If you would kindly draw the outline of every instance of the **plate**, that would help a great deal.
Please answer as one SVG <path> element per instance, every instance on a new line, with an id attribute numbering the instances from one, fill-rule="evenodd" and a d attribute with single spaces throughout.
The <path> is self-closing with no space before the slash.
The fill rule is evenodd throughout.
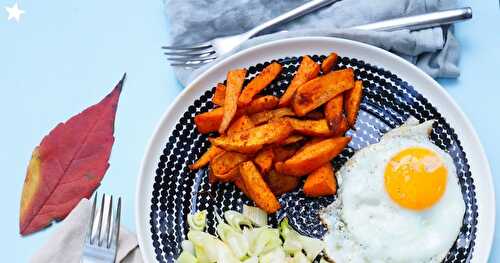
<path id="1" fill-rule="evenodd" d="M 193 172 L 186 167 L 199 157 L 209 146 L 207 136 L 199 134 L 194 127 L 193 115 L 210 109 L 214 106 L 210 101 L 216 83 L 223 82 L 228 70 L 243 67 L 248 69 L 250 79 L 272 61 L 278 61 L 284 66 L 283 73 L 263 92 L 279 96 L 287 86 L 297 68 L 301 56 L 307 54 L 318 62 L 333 50 L 341 56 L 337 67 L 354 67 L 357 77 L 363 80 L 365 93 L 355 130 L 350 130 L 347 134 L 354 137 L 348 148 L 332 162 L 338 168 L 357 150 L 377 141 L 385 132 L 400 125 L 411 115 L 421 121 L 436 119 L 431 136 L 432 141 L 451 155 L 455 163 L 466 207 L 466 211 L 459 236 L 444 261 L 449 262 L 487 262 L 493 239 L 495 215 L 495 203 L 492 179 L 489 165 L 476 133 L 467 118 L 442 87 L 418 68 L 397 56 L 376 47 L 344 39 L 317 37 L 303 37 L 270 42 L 240 52 L 218 63 L 201 75 L 188 86 L 164 114 L 147 148 L 138 179 L 136 197 L 136 227 L 143 257 L 146 262 L 172 262 L 181 252 L 180 243 L 187 234 L 186 216 L 192 211 L 208 209 L 208 231 L 214 233 L 214 215 L 229 209 L 240 210 L 242 205 L 252 203 L 231 184 L 209 185 L 205 170 Z M 270 223 L 275 224 L 285 215 L 289 216 L 291 223 L 298 231 L 311 236 L 321 237 L 325 230 L 317 217 L 317 211 L 332 202 L 335 197 L 305 198 L 300 190 L 279 197 L 283 208 L 271 218 Z"/>

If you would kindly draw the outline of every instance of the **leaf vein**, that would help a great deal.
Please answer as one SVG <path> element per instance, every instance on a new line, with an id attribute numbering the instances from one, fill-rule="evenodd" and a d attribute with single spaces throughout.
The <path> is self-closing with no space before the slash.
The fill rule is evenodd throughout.
<path id="1" fill-rule="evenodd" d="M 88 131 L 85 135 L 83 141 L 76 152 L 71 158 L 70 162 L 65 168 L 62 166 L 58 157 L 55 158 L 61 167 L 63 171 L 55 186 L 51 191 L 45 200 L 42 206 L 35 212 L 33 217 L 30 218 L 28 223 L 26 224 L 24 229 L 29 228 L 35 218 L 41 215 L 37 214 L 46 206 L 48 201 L 49 201 L 53 194 L 60 184 L 61 180 L 65 177 L 67 172 L 74 162 L 78 157 L 81 152 L 87 145 L 90 134 L 92 134 L 102 119 L 102 116 L 107 112 L 105 108 L 99 115 L 95 122 Z M 73 119 L 70 119 L 66 124 L 70 121 Z M 98 104 L 95 105 L 90 107 L 98 105 Z M 85 112 L 79 114 L 83 114 Z"/>

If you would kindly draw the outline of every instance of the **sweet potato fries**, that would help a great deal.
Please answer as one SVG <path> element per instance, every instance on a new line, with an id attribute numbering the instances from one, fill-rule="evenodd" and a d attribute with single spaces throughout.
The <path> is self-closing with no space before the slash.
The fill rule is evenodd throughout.
<path id="1" fill-rule="evenodd" d="M 282 67 L 277 61 L 268 65 L 245 86 L 246 69 L 233 70 L 228 73 L 225 85 L 219 83 L 212 98 L 213 103 L 217 108 L 195 116 L 194 121 L 199 132 L 207 134 L 212 145 L 196 162 L 190 165 L 190 169 L 196 170 L 208 165 L 210 183 L 231 182 L 260 207 L 269 213 L 276 212 L 280 207 L 277 196 L 292 191 L 298 187 L 305 177 L 304 194 L 311 197 L 316 197 L 335 194 L 337 185 L 331 160 L 340 154 L 350 142 L 351 138 L 345 135 L 348 129 L 354 127 L 362 99 L 362 82 L 355 80 L 354 71 L 350 68 L 336 70 L 338 55 L 332 52 L 320 65 L 308 56 L 302 58 L 298 69 L 290 84 L 282 96 L 262 95 L 261 91 L 273 83 L 281 75 Z"/>

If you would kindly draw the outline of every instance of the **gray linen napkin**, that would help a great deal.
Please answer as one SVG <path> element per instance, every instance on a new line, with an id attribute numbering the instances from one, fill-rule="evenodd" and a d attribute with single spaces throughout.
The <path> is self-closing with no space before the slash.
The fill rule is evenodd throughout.
<path id="1" fill-rule="evenodd" d="M 47 241 L 32 257 L 30 262 L 35 263 L 50 263 L 48 262 L 58 263 L 62 262 L 69 263 L 79 263 L 81 256 L 84 243 L 85 234 L 90 216 L 92 203 L 87 199 L 82 199 L 80 202 L 72 211 L 61 223 L 57 225 L 57 229 L 51 237 Z M 117 256 L 116 262 L 133 263 L 143 263 L 135 234 L 121 226 L 120 231 Z"/>
<path id="2" fill-rule="evenodd" d="M 240 46 L 233 53 L 262 43 L 279 39 L 303 36 L 326 36 L 339 37 L 363 42 L 377 46 L 397 54 L 415 64 L 433 77 L 443 77 L 454 78 L 459 75 L 458 63 L 459 57 L 459 46 L 450 29 L 440 27 L 412 32 L 405 30 L 394 32 L 379 32 L 341 29 L 352 26 L 365 24 L 402 16 L 419 14 L 457 7 L 457 0 L 342 0 L 327 7 L 277 28 L 274 33 L 264 35 L 251 39 Z M 279 1 L 259 0 L 164 0 L 166 11 L 170 21 L 170 28 L 173 44 L 187 44 L 205 41 L 216 37 L 237 34 L 248 30 L 259 24 L 308 1 L 309 0 L 283 0 Z M 181 83 L 185 85 L 211 65 L 207 65 L 195 71 L 175 68 L 176 74 Z M 278 32 L 285 30 L 289 32 Z"/>

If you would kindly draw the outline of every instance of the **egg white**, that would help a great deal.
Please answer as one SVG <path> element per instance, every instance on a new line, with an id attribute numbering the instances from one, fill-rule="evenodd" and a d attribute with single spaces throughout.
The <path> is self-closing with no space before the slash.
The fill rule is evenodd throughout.
<path id="1" fill-rule="evenodd" d="M 324 238 L 327 245 L 325 252 L 328 257 L 337 263 L 350 262 L 441 262 L 456 239 L 462 225 L 465 206 L 459 185 L 455 166 L 450 156 L 432 143 L 429 139 L 429 135 L 432 128 L 433 120 L 417 125 L 418 121 L 410 119 L 406 124 L 389 132 L 383 136 L 380 142 L 369 146 L 356 152 L 336 174 L 339 187 L 337 197 L 333 203 L 320 213 L 320 217 L 327 226 L 328 231 Z M 445 192 L 438 202 L 428 209 L 420 211 L 407 209 L 400 206 L 391 199 L 385 189 L 384 176 L 385 167 L 392 156 L 409 147 L 423 147 L 432 150 L 440 156 L 448 171 L 447 182 Z"/>

